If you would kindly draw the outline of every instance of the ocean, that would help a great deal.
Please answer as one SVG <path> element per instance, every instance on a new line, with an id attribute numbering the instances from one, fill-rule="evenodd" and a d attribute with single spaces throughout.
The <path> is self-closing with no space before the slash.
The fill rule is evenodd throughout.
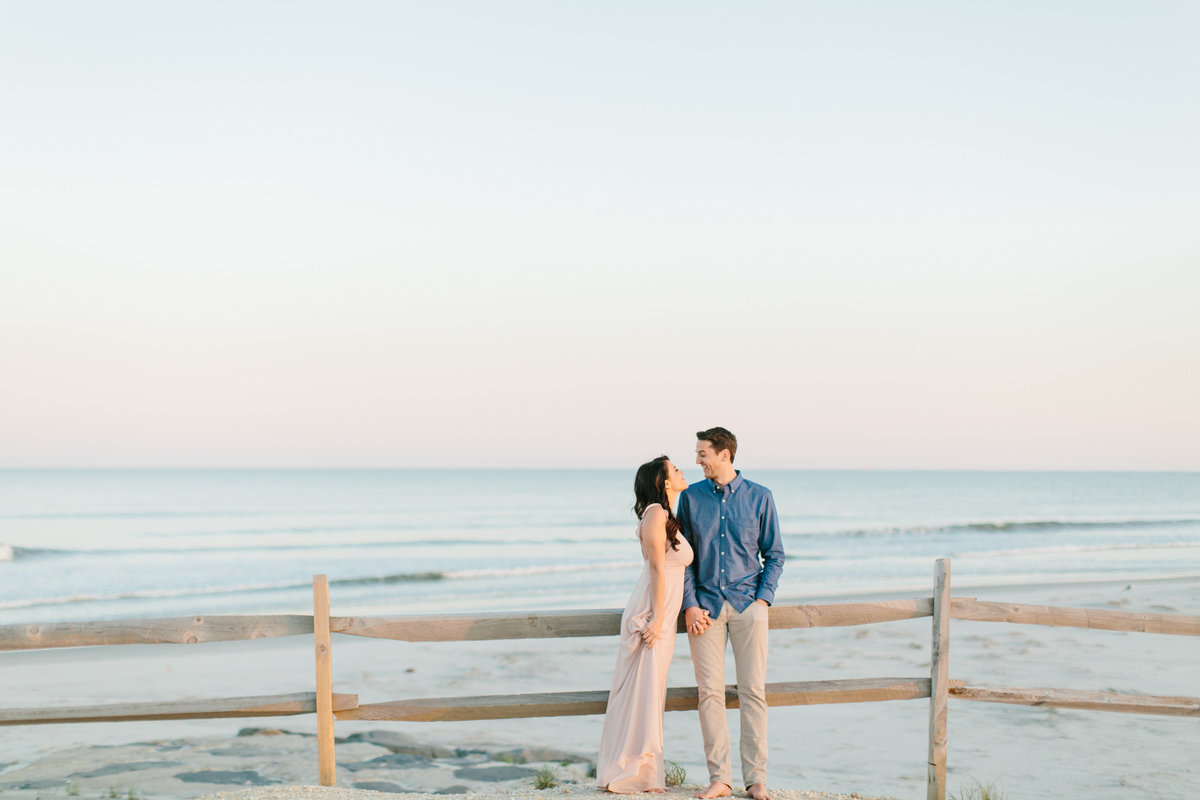
<path id="1" fill-rule="evenodd" d="M 333 613 L 423 613 L 620 607 L 636 578 L 640 560 L 632 511 L 632 470 L 156 470 L 0 471 L 0 623 L 132 618 L 203 614 L 311 613 L 311 577 L 328 575 Z M 955 588 L 1200 576 L 1200 473 L 746 471 L 743 476 L 773 489 L 788 557 L 776 602 L 801 602 L 880 593 L 929 593 L 934 558 L 952 557 Z M 688 478 L 702 480 L 694 466 Z"/>

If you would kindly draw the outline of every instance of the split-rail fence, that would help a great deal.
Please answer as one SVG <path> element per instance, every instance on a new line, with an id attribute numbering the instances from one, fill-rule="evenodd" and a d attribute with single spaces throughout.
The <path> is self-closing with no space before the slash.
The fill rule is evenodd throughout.
<path id="1" fill-rule="evenodd" d="M 609 692 L 597 691 L 411 699 L 360 705 L 357 694 L 335 694 L 332 689 L 331 633 L 418 642 L 612 636 L 618 634 L 621 611 L 612 610 L 391 617 L 330 617 L 327 579 L 314 575 L 314 615 L 229 616 L 0 625 L 0 651 L 63 647 L 161 643 L 190 644 L 295 635 L 314 635 L 317 683 L 313 692 L 189 701 L 62 707 L 0 708 L 0 725 L 280 716 L 316 713 L 318 725 L 318 780 L 323 786 L 335 784 L 334 720 L 448 721 L 603 714 Z M 889 601 L 817 605 L 776 605 L 770 609 L 770 628 L 785 629 L 853 626 L 925 617 L 932 619 L 930 676 L 768 683 L 768 705 L 777 706 L 929 699 L 927 799 L 944 800 L 946 795 L 947 699 L 1131 713 L 1200 717 L 1200 697 L 1155 696 L 1064 689 L 969 686 L 949 678 L 950 619 L 1200 636 L 1200 616 L 1038 606 L 950 597 L 950 560 L 936 560 L 933 596 Z M 695 710 L 698 692 L 692 686 L 667 690 L 666 711 Z M 726 707 L 738 707 L 736 686 L 726 688 Z"/>

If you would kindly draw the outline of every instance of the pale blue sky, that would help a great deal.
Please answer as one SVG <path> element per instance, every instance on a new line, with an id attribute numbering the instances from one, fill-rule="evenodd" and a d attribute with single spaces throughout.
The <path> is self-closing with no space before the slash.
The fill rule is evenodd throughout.
<path id="1" fill-rule="evenodd" d="M 1200 54 L 1200 5 L 1178 2 L 879 3 L 227 2 L 52 2 L 0 3 L 0 373 L 3 377 L 0 466 L 628 466 L 664 451 L 686 461 L 695 429 L 724 423 L 742 438 L 743 463 L 768 467 L 1200 469 Z"/>

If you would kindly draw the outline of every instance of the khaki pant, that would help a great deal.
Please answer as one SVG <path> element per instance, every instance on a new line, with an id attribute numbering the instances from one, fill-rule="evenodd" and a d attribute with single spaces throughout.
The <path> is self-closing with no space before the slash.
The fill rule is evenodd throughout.
<path id="1" fill-rule="evenodd" d="M 724 602 L 719 615 L 701 636 L 688 635 L 699 694 L 699 714 L 710 780 L 733 786 L 731 766 L 730 739 L 726 717 L 724 661 L 727 641 L 732 643 L 736 669 L 740 714 L 740 751 L 743 781 L 746 787 L 766 781 L 767 745 L 767 706 L 765 688 L 766 661 L 768 650 L 768 607 L 755 601 L 744 611 L 738 614 L 728 602 Z"/>

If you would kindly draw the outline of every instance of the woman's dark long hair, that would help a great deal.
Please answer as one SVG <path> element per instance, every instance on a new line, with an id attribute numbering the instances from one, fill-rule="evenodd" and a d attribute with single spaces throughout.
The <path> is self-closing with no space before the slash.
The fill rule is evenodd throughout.
<path id="1" fill-rule="evenodd" d="M 672 550 L 678 550 L 680 525 L 671 508 L 667 493 L 665 489 L 668 457 L 664 455 L 640 466 L 637 471 L 634 484 L 635 502 L 633 510 L 639 519 L 650 505 L 660 504 L 667 510 L 668 516 L 666 527 Z"/>

